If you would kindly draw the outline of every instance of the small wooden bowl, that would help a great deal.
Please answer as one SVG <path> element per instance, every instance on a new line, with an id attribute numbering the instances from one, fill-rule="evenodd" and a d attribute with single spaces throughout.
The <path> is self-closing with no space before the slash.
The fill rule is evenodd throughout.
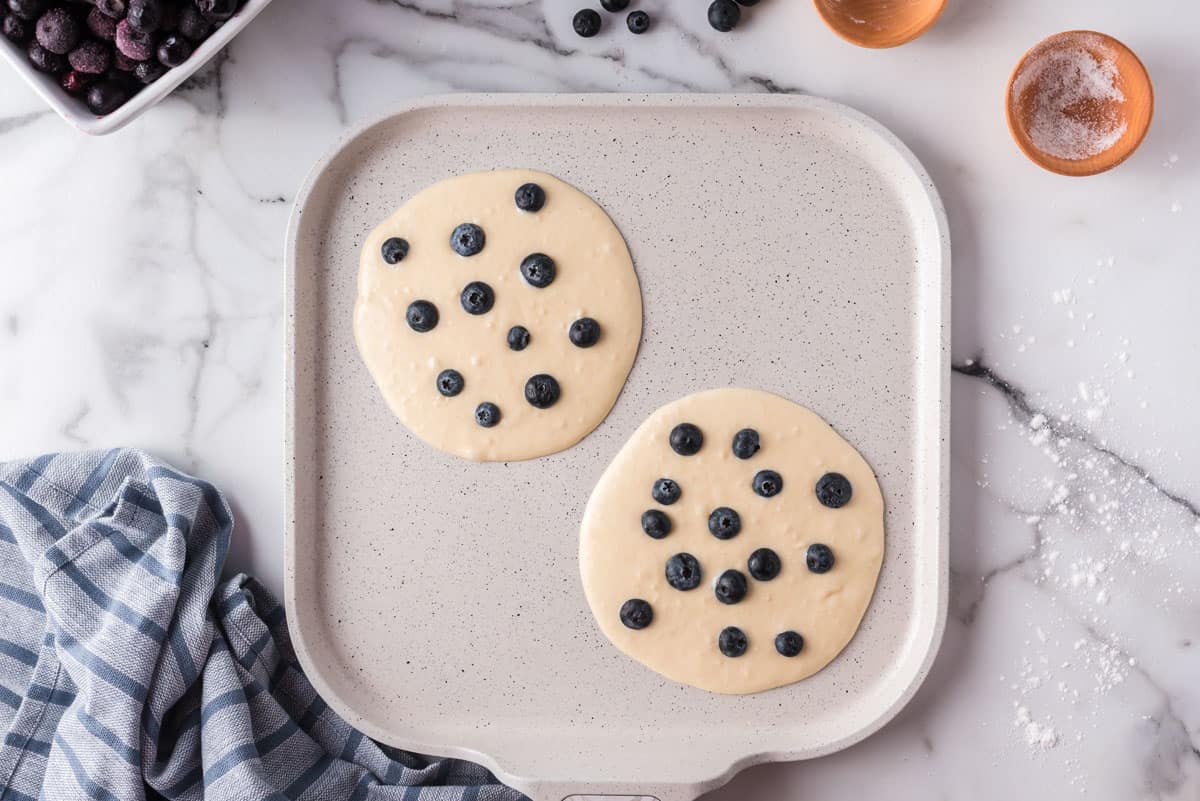
<path id="1" fill-rule="evenodd" d="M 890 48 L 909 42 L 921 35 L 935 23 L 945 8 L 946 0 L 814 0 L 815 7 L 827 26 L 844 39 L 856 45 L 869 48 Z"/>
<path id="2" fill-rule="evenodd" d="M 1049 171 L 1068 176 L 1087 176 L 1109 170 L 1128 158 L 1143 141 L 1152 119 L 1154 102 L 1152 83 L 1143 64 L 1127 46 L 1109 35 L 1090 31 L 1067 31 L 1050 36 L 1029 50 L 1018 63 L 1006 87 L 1006 110 L 1009 129 L 1018 146 L 1035 163 Z M 1092 58 L 1094 89 L 1107 82 L 1110 74 L 1112 90 L 1057 107 L 1073 97 L 1065 87 L 1076 72 L 1080 52 Z"/>

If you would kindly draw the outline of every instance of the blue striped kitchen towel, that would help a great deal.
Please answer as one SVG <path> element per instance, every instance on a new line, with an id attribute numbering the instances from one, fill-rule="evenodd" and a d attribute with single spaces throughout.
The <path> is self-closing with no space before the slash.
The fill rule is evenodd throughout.
<path id="1" fill-rule="evenodd" d="M 317 801 L 508 801 L 522 798 L 478 766 L 452 760 L 433 761 L 382 747 L 358 733 L 324 704 L 300 670 L 288 637 L 284 611 L 253 578 L 220 579 L 234 525 L 229 507 L 214 486 L 183 474 L 137 450 L 105 452 L 59 455 L 0 465 L 0 733 L 0 801 L 64 800 L 134 801 L 145 799 L 244 801 L 299 799 Z"/>

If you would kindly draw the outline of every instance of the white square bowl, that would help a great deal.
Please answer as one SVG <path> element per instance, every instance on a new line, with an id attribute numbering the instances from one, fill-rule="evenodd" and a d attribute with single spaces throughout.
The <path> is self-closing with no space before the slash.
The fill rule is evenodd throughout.
<path id="1" fill-rule="evenodd" d="M 80 99 L 69 95 L 61 88 L 55 77 L 39 72 L 29 63 L 25 49 L 0 36 L 0 55 L 12 65 L 47 104 L 66 121 L 81 132 L 91 135 L 104 135 L 120 129 L 170 93 L 221 50 L 267 6 L 270 0 L 248 0 L 239 11 L 206 39 L 182 65 L 169 70 L 160 79 L 145 87 L 126 103 L 108 115 L 96 117 Z"/>

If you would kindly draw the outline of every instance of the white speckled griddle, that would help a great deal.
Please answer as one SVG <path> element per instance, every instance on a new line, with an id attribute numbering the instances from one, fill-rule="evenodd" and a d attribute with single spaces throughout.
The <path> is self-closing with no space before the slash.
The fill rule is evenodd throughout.
<path id="1" fill-rule="evenodd" d="M 927 174 L 897 139 L 877 123 L 841 105 L 815 98 L 774 96 L 459 96 L 426 99 L 354 133 L 317 167 L 299 194 L 288 235 L 288 329 L 286 602 L 300 659 L 322 695 L 354 725 L 392 746 L 481 761 L 538 801 L 556 801 L 574 793 L 647 795 L 665 801 L 688 801 L 755 762 L 810 758 L 843 748 L 879 728 L 909 700 L 932 661 L 944 624 L 947 584 L 949 241 L 943 209 Z M 670 682 L 620 653 L 599 632 L 583 597 L 577 563 L 579 522 L 594 482 L 636 426 L 654 409 L 688 393 L 719 386 L 757 387 L 789 397 L 822 415 L 866 457 L 878 475 L 886 504 L 886 552 L 877 590 L 856 638 L 827 669 L 799 683 L 751 696 L 722 696 Z M 502 167 L 526 167 L 554 173 L 599 201 L 626 236 L 641 282 L 646 319 L 641 350 L 624 391 L 607 420 L 580 444 L 554 456 L 518 463 L 473 463 L 437 452 L 404 429 L 391 414 L 355 351 L 351 325 L 359 247 L 365 234 L 418 190 L 451 174 Z"/>

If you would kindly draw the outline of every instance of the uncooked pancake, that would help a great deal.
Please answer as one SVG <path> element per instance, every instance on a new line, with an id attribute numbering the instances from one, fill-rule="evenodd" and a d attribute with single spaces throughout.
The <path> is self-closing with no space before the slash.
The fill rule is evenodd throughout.
<path id="1" fill-rule="evenodd" d="M 843 650 L 855 633 L 872 597 L 884 554 L 883 496 L 872 470 L 857 450 L 812 411 L 778 396 L 757 390 L 719 389 L 688 396 L 660 408 L 639 427 L 602 476 L 587 505 L 581 531 L 580 562 L 584 591 L 600 628 L 621 651 L 668 678 L 717 693 L 752 693 L 795 682 L 821 670 Z"/>

